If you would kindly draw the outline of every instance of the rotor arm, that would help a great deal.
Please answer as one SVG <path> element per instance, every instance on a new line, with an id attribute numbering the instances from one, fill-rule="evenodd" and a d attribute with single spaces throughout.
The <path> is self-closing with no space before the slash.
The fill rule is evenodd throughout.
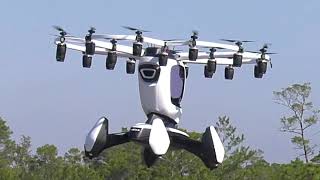
<path id="1" fill-rule="evenodd" d="M 248 52 L 244 52 L 243 54 L 243 58 L 246 58 L 259 59 L 261 58 L 261 53 L 256 53 Z M 266 61 L 270 60 L 270 56 L 266 54 L 265 56 L 265 60 L 268 60 Z"/>
<path id="2" fill-rule="evenodd" d="M 79 38 L 73 39 L 75 38 L 72 39 L 68 37 L 69 38 L 66 38 L 65 44 L 66 44 L 68 49 L 70 49 L 78 51 L 85 52 L 85 48 L 84 43 L 85 43 L 84 39 Z M 93 40 L 93 41 L 96 45 L 96 52 L 95 54 L 103 55 L 107 55 L 110 50 L 111 52 L 112 48 L 112 43 L 103 41 Z M 132 53 L 132 47 L 127 46 L 123 45 L 117 45 L 117 53 L 119 56 L 120 57 L 129 58 L 133 58 L 137 60 L 139 59 L 139 57 L 133 56 Z M 59 38 L 56 38 L 55 40 L 55 44 L 58 44 L 59 42 Z"/>
<path id="3" fill-rule="evenodd" d="M 203 41 L 197 41 L 197 46 L 210 47 L 225 49 L 229 50 L 238 51 L 239 49 L 239 47 L 234 45 L 226 44 L 218 43 Z"/>
<path id="4" fill-rule="evenodd" d="M 215 60 L 218 66 L 219 65 L 231 65 L 233 64 L 233 60 L 229 58 L 216 58 Z M 204 59 L 198 59 L 195 61 L 186 60 L 182 60 L 183 63 L 192 64 L 207 64 L 208 60 L 208 58 Z M 254 59 L 243 59 L 243 64 L 256 64 L 256 60 Z"/>
<path id="5" fill-rule="evenodd" d="M 135 41 L 136 40 L 136 36 L 134 35 L 114 35 L 102 34 L 98 34 L 96 35 L 92 35 L 92 39 L 97 39 L 95 40 L 104 39 L 113 39 L 124 40 L 128 40 Z M 163 46 L 165 42 L 165 41 L 157 39 L 146 37 L 144 35 L 143 40 L 143 42 L 152 44 L 158 46 Z"/>
<path id="6" fill-rule="evenodd" d="M 92 35 L 92 39 L 98 40 L 103 39 L 110 39 L 125 40 L 130 40 L 134 41 L 136 37 L 133 35 L 117 35 L 101 34 L 95 34 L 97 35 Z"/>

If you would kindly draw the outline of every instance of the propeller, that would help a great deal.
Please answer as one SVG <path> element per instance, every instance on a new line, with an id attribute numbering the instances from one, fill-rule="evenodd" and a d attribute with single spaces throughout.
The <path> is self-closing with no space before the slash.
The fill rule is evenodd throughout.
<path id="1" fill-rule="evenodd" d="M 229 39 L 219 39 L 223 41 L 237 43 L 237 42 L 244 43 L 253 42 L 255 41 L 247 40 L 243 40 Z"/>
<path id="2" fill-rule="evenodd" d="M 217 50 L 217 49 L 213 47 L 211 48 L 210 49 L 209 59 L 215 59 L 214 54 Z"/>
<path id="3" fill-rule="evenodd" d="M 94 34 L 96 32 L 96 28 L 94 27 L 90 27 L 90 29 L 88 31 L 90 35 Z"/>
<path id="4" fill-rule="evenodd" d="M 146 32 L 150 32 L 152 31 L 144 30 L 128 26 L 122 26 L 123 28 L 133 31 L 135 31 L 136 37 L 136 42 L 138 42 L 142 43 L 143 41 L 142 33 Z"/>
<path id="5" fill-rule="evenodd" d="M 278 53 L 271 52 L 267 52 L 270 45 L 271 47 L 271 44 L 269 43 L 265 43 L 262 48 L 258 51 L 247 51 L 249 52 L 256 53 L 260 53 L 261 55 L 261 59 L 266 60 L 265 55 L 269 55 L 276 54 Z M 270 64 L 270 66 L 272 69 L 272 65 L 271 58 L 268 60 Z"/>
<path id="6" fill-rule="evenodd" d="M 181 39 L 167 39 L 163 40 L 164 42 L 164 44 L 161 48 L 161 52 L 168 52 L 169 51 L 168 42 L 169 44 L 170 45 L 176 45 L 173 43 L 181 43 L 186 42 L 181 40 Z"/>
<path id="7" fill-rule="evenodd" d="M 181 39 L 165 39 L 162 41 L 169 42 L 185 42 Z"/>
<path id="8" fill-rule="evenodd" d="M 235 46 L 236 44 L 239 48 L 238 52 L 241 53 L 245 52 L 244 51 L 244 49 L 242 45 L 243 45 L 243 43 L 255 42 L 251 40 L 243 40 L 229 39 L 219 39 L 223 41 L 235 43 Z"/>
<path id="9" fill-rule="evenodd" d="M 86 41 L 89 42 L 92 40 L 92 35 L 96 32 L 96 28 L 94 27 L 90 27 L 90 29 L 88 31 L 89 34 L 86 35 L 85 38 Z"/>
<path id="10" fill-rule="evenodd" d="M 196 37 L 196 40 L 198 35 L 199 35 L 199 31 L 198 30 L 194 30 L 192 31 L 193 35 L 194 36 Z M 192 38 L 192 37 L 191 36 L 191 38 Z"/>
<path id="11" fill-rule="evenodd" d="M 269 43 L 265 43 L 267 44 L 264 44 L 262 48 L 257 51 L 246 51 L 248 52 L 257 53 L 261 53 L 261 55 L 267 55 L 265 54 L 269 55 L 273 54 L 277 54 L 278 53 L 271 52 L 267 52 L 269 47 L 271 44 Z M 266 59 L 262 57 L 260 57 L 263 59 Z"/>
<path id="12" fill-rule="evenodd" d="M 128 26 L 122 26 L 123 28 L 133 31 L 146 32 L 150 32 L 152 31 L 144 30 L 140 29 Z"/>
<path id="13" fill-rule="evenodd" d="M 68 34 L 62 27 L 54 25 L 53 28 L 60 32 L 60 35 L 63 36 L 67 35 Z"/>
<path id="14" fill-rule="evenodd" d="M 198 39 L 199 31 L 195 30 L 193 30 L 192 33 L 191 40 L 189 42 L 189 47 L 195 47 L 196 45 L 196 40 Z"/>
<path id="15" fill-rule="evenodd" d="M 276 54 L 278 53 L 268 52 L 267 53 L 267 48 L 268 50 L 269 46 L 271 46 L 271 43 L 265 43 L 261 49 L 259 50 L 261 53 L 261 59 L 265 59 L 265 55 L 268 54 L 269 55 Z M 270 65 L 270 69 L 271 67 L 272 69 L 273 65 L 270 57 L 269 61 Z"/>
<path id="16" fill-rule="evenodd" d="M 211 47 L 207 46 L 203 46 L 202 48 L 204 48 L 209 49 L 210 53 L 209 51 L 210 55 L 209 53 L 209 59 L 215 59 L 214 54 L 217 50 L 218 49 L 225 49 L 220 47 L 215 47 L 209 46 Z M 208 52 L 206 51 L 201 51 L 204 52 Z"/>
<path id="17" fill-rule="evenodd" d="M 110 50 L 115 51 L 116 51 L 116 46 L 117 40 L 116 39 L 113 39 L 109 41 L 112 43 L 112 49 Z"/>
<path id="18" fill-rule="evenodd" d="M 62 27 L 54 25 L 53 28 L 57 30 L 58 31 L 59 31 L 60 36 L 57 37 L 60 37 L 60 41 L 62 44 L 65 40 L 65 38 L 67 35 L 68 34 Z"/>

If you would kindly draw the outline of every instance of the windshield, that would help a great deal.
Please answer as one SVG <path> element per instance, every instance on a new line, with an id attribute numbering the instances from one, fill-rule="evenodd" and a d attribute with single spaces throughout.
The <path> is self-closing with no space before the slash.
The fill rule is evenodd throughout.
<path id="1" fill-rule="evenodd" d="M 184 72 L 185 72 L 183 67 L 178 65 L 176 65 L 171 68 L 171 78 L 170 83 L 171 97 L 172 103 L 179 107 L 180 107 L 180 103 L 183 95 L 184 87 L 184 80 L 185 80 L 184 76 Z"/>

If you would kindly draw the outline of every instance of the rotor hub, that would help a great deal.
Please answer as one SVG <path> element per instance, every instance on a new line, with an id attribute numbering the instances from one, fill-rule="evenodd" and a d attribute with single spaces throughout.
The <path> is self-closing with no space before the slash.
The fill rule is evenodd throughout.
<path id="1" fill-rule="evenodd" d="M 116 46 L 117 40 L 116 39 L 112 39 L 110 42 L 112 43 L 112 51 L 116 51 L 116 48 L 117 44 Z"/>
<path id="2" fill-rule="evenodd" d="M 209 60 L 210 59 L 215 59 L 214 54 L 216 52 L 216 48 L 210 48 Z"/>

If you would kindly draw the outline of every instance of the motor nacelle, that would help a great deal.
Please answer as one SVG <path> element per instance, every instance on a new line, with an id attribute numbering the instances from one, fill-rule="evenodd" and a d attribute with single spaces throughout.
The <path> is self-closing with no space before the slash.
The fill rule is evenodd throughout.
<path id="1" fill-rule="evenodd" d="M 126 73 L 129 74 L 134 74 L 135 72 L 135 66 L 136 62 L 134 60 L 130 60 L 126 62 Z"/>
<path id="2" fill-rule="evenodd" d="M 133 45 L 133 56 L 139 56 L 140 57 L 142 53 L 142 48 L 143 44 L 140 42 L 134 42 Z"/>
<path id="3" fill-rule="evenodd" d="M 82 63 L 83 67 L 86 68 L 90 68 L 92 63 L 92 56 L 85 54 L 84 56 L 83 54 Z"/>
<path id="4" fill-rule="evenodd" d="M 204 72 L 205 78 L 212 78 L 213 74 L 216 72 L 216 61 L 212 60 L 208 60 L 207 64 L 204 68 Z"/>
<path id="5" fill-rule="evenodd" d="M 164 52 L 163 52 L 159 54 L 159 65 L 162 66 L 166 66 L 167 65 L 168 57 L 168 53 Z"/>
<path id="6" fill-rule="evenodd" d="M 107 53 L 109 54 L 108 55 L 106 59 L 106 69 L 111 70 L 113 70 L 116 64 L 117 60 L 117 55 L 115 51 L 111 51 Z"/>
<path id="7" fill-rule="evenodd" d="M 63 43 L 59 43 L 58 45 L 57 43 L 56 59 L 56 60 L 60 62 L 64 62 L 65 57 L 66 53 L 67 46 L 65 46 L 67 45 Z"/>
<path id="8" fill-rule="evenodd" d="M 196 60 L 198 57 L 198 49 L 194 47 L 190 47 L 192 48 L 189 48 L 189 53 L 188 57 L 189 55 L 189 60 L 192 61 L 196 61 Z"/>
<path id="9" fill-rule="evenodd" d="M 240 54 L 234 54 L 233 57 L 233 66 L 236 67 L 241 67 L 242 63 L 243 56 Z"/>
<path id="10" fill-rule="evenodd" d="M 215 73 L 216 71 L 216 67 L 217 65 L 215 60 L 208 60 L 207 65 L 207 66 L 208 71 Z"/>
<path id="11" fill-rule="evenodd" d="M 89 41 L 85 43 L 86 51 L 85 49 L 86 54 L 90 55 L 94 55 L 95 51 L 95 43 L 91 41 Z"/>
<path id="12" fill-rule="evenodd" d="M 259 66 L 257 65 L 255 65 L 254 68 L 254 77 L 257 78 L 262 78 L 263 77 L 263 73 L 259 70 Z"/>
<path id="13" fill-rule="evenodd" d="M 267 62 L 265 61 L 260 60 L 259 62 L 258 60 L 258 64 L 257 62 L 259 72 L 262 72 L 260 73 L 265 74 L 267 70 Z"/>
<path id="14" fill-rule="evenodd" d="M 234 68 L 231 66 L 227 66 L 225 69 L 225 79 L 232 80 L 234 75 Z"/>
<path id="15" fill-rule="evenodd" d="M 205 78 L 212 78 L 212 77 L 214 73 L 213 71 L 209 71 L 209 69 L 207 65 L 205 65 L 204 68 L 204 74 Z"/>

